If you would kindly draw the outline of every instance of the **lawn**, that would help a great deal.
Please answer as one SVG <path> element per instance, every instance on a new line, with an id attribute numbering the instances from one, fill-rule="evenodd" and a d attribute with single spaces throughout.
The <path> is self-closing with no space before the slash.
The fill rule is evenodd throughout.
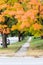
<path id="1" fill-rule="evenodd" d="M 43 39 L 39 38 L 36 38 L 36 40 L 33 36 L 32 39 L 30 43 L 30 48 L 28 48 L 27 52 L 27 56 L 31 56 L 38 57 L 43 56 Z"/>
<path id="2" fill-rule="evenodd" d="M 0 54 L 2 54 L 6 53 L 6 54 L 10 53 L 14 53 L 18 51 L 27 40 L 28 38 L 27 36 L 23 41 L 14 43 L 12 45 L 8 45 L 8 48 L 5 48 L 5 49 L 1 47 L 0 48 Z"/>
<path id="3" fill-rule="evenodd" d="M 33 37 L 30 43 L 30 47 L 36 49 L 34 48 L 39 49 L 43 49 L 43 39 L 39 38 L 41 37 L 35 38 Z"/>

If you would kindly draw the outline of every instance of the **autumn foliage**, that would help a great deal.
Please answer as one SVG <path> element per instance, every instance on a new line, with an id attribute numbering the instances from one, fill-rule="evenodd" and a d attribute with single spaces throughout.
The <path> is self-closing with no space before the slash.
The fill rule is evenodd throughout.
<path id="1" fill-rule="evenodd" d="M 42 18 L 43 18 L 43 6 L 40 1 L 39 3 L 38 0 L 29 0 L 31 1 L 25 0 L 19 0 L 16 2 L 14 2 L 13 6 L 10 1 L 10 3 L 7 2 L 7 0 L 6 1 L 2 2 L 4 1 L 0 2 L 1 3 L 0 6 L 0 33 L 5 34 L 9 34 L 11 32 L 9 31 L 19 30 L 20 32 L 23 31 L 21 32 L 25 31 L 25 28 L 28 29 L 29 32 L 33 33 L 34 32 L 31 30 L 38 31 L 39 30 L 40 32 L 42 28 L 43 30 L 43 25 L 42 25 L 40 20 L 37 19 Z M 18 21 L 16 25 L 14 23 L 11 27 L 10 29 L 8 25 L 8 24 L 6 24 L 8 21 L 6 23 L 6 17 L 10 19 L 10 18 L 13 19 L 11 18 L 15 19 L 14 18 L 18 20 L 16 21 Z M 24 3 L 25 5 L 23 5 Z M 24 6 L 26 5 L 26 7 Z M 26 10 L 24 9 L 26 8 Z M 9 22 L 10 22 L 11 21 L 9 21 Z M 14 22 L 15 22 L 15 21 L 14 20 Z M 10 25 L 11 24 L 9 24 L 9 25 Z M 43 31 L 42 30 L 42 32 L 43 32 Z M 40 33 L 41 35 L 41 32 Z M 33 34 L 33 35 L 34 35 L 35 34 Z"/>

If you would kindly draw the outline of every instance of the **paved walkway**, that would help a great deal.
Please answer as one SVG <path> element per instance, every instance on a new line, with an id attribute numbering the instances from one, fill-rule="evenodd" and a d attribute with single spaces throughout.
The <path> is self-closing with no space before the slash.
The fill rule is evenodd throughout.
<path id="1" fill-rule="evenodd" d="M 30 45 L 30 42 L 32 37 L 29 37 L 29 38 L 25 44 L 23 45 L 22 46 L 19 51 L 14 55 L 16 56 L 26 56 L 26 52 Z"/>

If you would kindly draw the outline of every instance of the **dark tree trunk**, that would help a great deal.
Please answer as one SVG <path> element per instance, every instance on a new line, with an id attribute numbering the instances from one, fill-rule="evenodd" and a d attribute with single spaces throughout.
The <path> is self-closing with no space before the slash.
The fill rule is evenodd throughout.
<path id="1" fill-rule="evenodd" d="M 41 36 L 41 39 L 43 39 L 43 36 Z"/>
<path id="2" fill-rule="evenodd" d="M 7 35 L 6 34 L 2 34 L 2 44 L 3 48 L 7 48 Z"/>
<path id="3" fill-rule="evenodd" d="M 24 40 L 24 36 L 22 36 L 22 40 Z"/>
<path id="4" fill-rule="evenodd" d="M 19 30 L 18 36 L 18 40 L 20 43 L 21 39 L 21 34 Z"/>
<path id="5" fill-rule="evenodd" d="M 24 40 L 24 32 L 21 33 L 22 40 Z"/>

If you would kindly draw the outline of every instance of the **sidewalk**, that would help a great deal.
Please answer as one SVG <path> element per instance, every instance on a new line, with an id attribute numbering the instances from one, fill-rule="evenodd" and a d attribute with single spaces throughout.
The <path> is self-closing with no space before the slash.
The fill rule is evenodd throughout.
<path id="1" fill-rule="evenodd" d="M 22 46 L 18 52 L 16 52 L 15 56 L 26 56 L 26 52 L 27 50 L 30 46 L 30 42 L 32 37 L 29 37 L 29 38 L 26 43 Z"/>

